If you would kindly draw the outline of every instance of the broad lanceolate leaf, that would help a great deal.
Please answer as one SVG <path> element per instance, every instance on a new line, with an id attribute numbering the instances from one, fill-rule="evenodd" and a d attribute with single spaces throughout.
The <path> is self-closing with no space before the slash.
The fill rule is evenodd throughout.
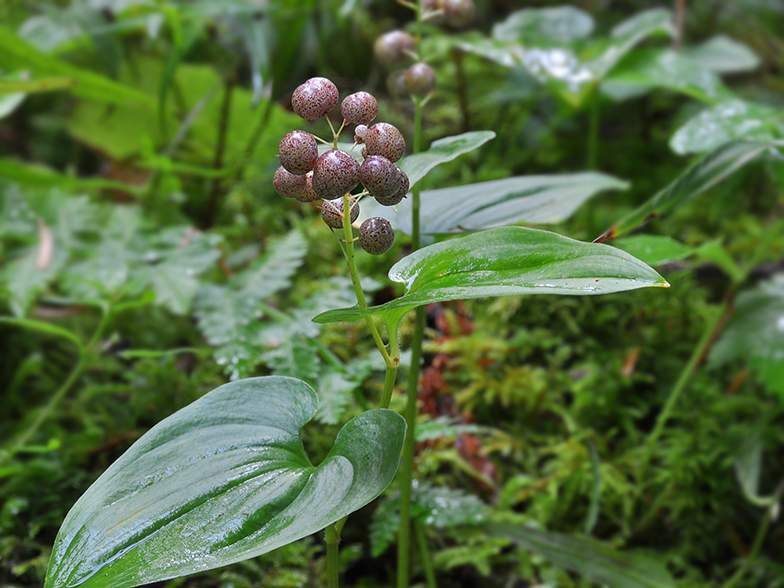
<path id="1" fill-rule="evenodd" d="M 519 41 L 527 45 L 553 43 L 569 43 L 586 37 L 592 32 L 594 25 L 592 17 L 588 14 L 572 6 L 561 6 L 557 7 L 537 9 L 531 8 L 522 9 L 512 13 L 506 20 L 497 24 L 493 27 L 492 36 L 498 41 Z"/>
<path id="2" fill-rule="evenodd" d="M 432 245 L 416 251 L 393 266 L 388 274 L 391 280 L 406 284 L 406 295 L 380 306 L 369 308 L 356 307 L 324 313 L 315 318 L 316 323 L 351 321 L 373 314 L 388 316 L 393 323 L 414 307 L 434 302 L 492 296 L 535 294 L 595 295 L 653 286 L 668 286 L 667 282 L 652 269 L 624 252 L 608 246 L 604 247 L 581 242 L 550 232 L 520 227 L 507 227 L 482 232 Z"/>
<path id="3" fill-rule="evenodd" d="M 727 144 L 712 152 L 690 167 L 672 183 L 626 217 L 611 227 L 594 241 L 598 243 L 606 242 L 630 231 L 663 214 L 679 204 L 704 192 L 747 164 L 772 150 L 775 151 L 775 147 L 769 143 L 740 141 Z"/>
<path id="4" fill-rule="evenodd" d="M 760 62 L 759 58 L 748 46 L 723 35 L 718 35 L 697 46 L 682 49 L 682 54 L 698 64 L 703 68 L 720 74 L 739 73 L 753 70 L 757 68 Z"/>
<path id="5" fill-rule="evenodd" d="M 492 131 L 476 131 L 454 136 L 446 137 L 433 142 L 428 150 L 422 153 L 411 155 L 405 158 L 400 162 L 399 167 L 407 174 L 411 188 L 429 172 L 429 171 L 442 163 L 454 160 L 459 156 L 474 150 L 496 137 L 496 133 Z"/>
<path id="6" fill-rule="evenodd" d="M 738 99 L 732 99 L 718 104 L 693 117 L 674 134 L 670 141 L 670 147 L 678 154 L 700 153 L 710 151 L 734 140 L 742 139 L 764 141 L 780 138 L 784 133 L 784 112 L 761 105 L 751 103 Z"/>
<path id="7" fill-rule="evenodd" d="M 304 451 L 298 430 L 316 414 L 316 394 L 306 383 L 292 378 L 268 377 L 240 381 L 222 386 L 168 418 L 144 435 L 88 489 L 69 513 L 56 539 L 45 587 L 126 588 L 227 565 L 264 553 L 313 533 L 367 504 L 382 492 L 396 472 L 406 426 L 401 416 L 389 410 L 371 410 L 350 421 L 341 431 L 331 452 L 317 468 L 311 464 Z"/>
<path id="8" fill-rule="evenodd" d="M 772 392 L 784 398 L 784 277 L 780 275 L 754 289 L 742 293 L 737 297 L 734 315 L 718 341 L 713 347 L 709 359 L 709 365 L 716 366 L 739 359 L 747 361 L 759 380 Z"/>
<path id="9" fill-rule="evenodd" d="M 597 193 L 604 190 L 629 188 L 627 183 L 606 174 L 590 172 L 560 175 L 521 176 L 455 187 L 423 191 L 420 197 L 420 213 L 421 231 L 424 235 L 489 229 L 524 222 L 541 224 L 556 223 L 569 218 L 580 205 Z M 395 228 L 410 235 L 411 229 L 411 202 L 407 199 L 400 203 L 397 214 L 388 207 L 381 207 L 375 213 L 388 218 Z"/>
<path id="10" fill-rule="evenodd" d="M 704 102 L 712 104 L 734 97 L 717 75 L 689 59 L 671 50 L 638 49 L 624 58 L 602 84 L 602 92 L 615 99 L 622 99 L 639 95 L 653 88 L 663 88 L 682 93 Z"/>
<path id="11" fill-rule="evenodd" d="M 489 535 L 507 538 L 524 548 L 543 557 L 559 567 L 576 573 L 595 583 L 612 588 L 675 588 L 675 582 L 663 564 L 647 556 L 618 551 L 609 546 L 591 539 L 584 539 L 543 531 L 506 523 L 489 523 L 485 527 Z"/>

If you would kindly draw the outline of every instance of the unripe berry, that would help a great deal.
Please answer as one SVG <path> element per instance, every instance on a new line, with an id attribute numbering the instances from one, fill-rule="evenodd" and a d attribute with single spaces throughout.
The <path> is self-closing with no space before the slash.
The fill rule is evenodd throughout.
<path id="1" fill-rule="evenodd" d="M 296 88 L 292 96 L 292 107 L 294 112 L 306 120 L 313 121 L 318 119 L 334 108 L 338 100 L 338 91 L 334 83 L 327 79 L 322 77 L 315 77 L 308 80 Z"/>
<path id="2" fill-rule="evenodd" d="M 415 40 L 406 32 L 399 30 L 395 30 L 380 36 L 376 41 L 374 45 L 374 52 L 377 59 L 383 64 L 390 65 L 405 63 L 411 59 L 410 53 L 414 52 L 416 48 Z"/>
<path id="3" fill-rule="evenodd" d="M 343 197 L 332 200 L 325 200 L 322 204 L 322 218 L 327 225 L 334 229 L 343 229 Z M 352 224 L 358 218 L 360 210 L 358 202 L 352 199 L 349 210 L 349 219 Z"/>
<path id="4" fill-rule="evenodd" d="M 360 144 L 364 142 L 364 138 L 365 138 L 368 131 L 368 127 L 363 124 L 359 124 L 355 129 L 355 134 L 354 138 L 356 143 Z"/>
<path id="5" fill-rule="evenodd" d="M 434 88 L 436 83 L 436 74 L 432 67 L 424 63 L 416 63 L 409 67 L 405 73 L 405 85 L 409 94 L 421 97 L 428 95 Z"/>
<path id="6" fill-rule="evenodd" d="M 375 198 L 378 203 L 384 206 L 394 206 L 400 203 L 406 196 L 409 190 L 410 185 L 408 176 L 399 168 L 395 166 L 394 168 L 397 178 L 397 186 L 396 191 L 387 197 L 382 196 L 378 196 Z"/>
<path id="7" fill-rule="evenodd" d="M 295 196 L 295 199 L 301 202 L 305 203 L 314 202 L 321 199 L 315 192 L 313 188 L 313 172 L 309 172 L 304 176 L 306 179 L 306 185 L 304 191 L 299 196 Z"/>
<path id="8" fill-rule="evenodd" d="M 298 198 L 305 192 L 307 183 L 306 176 L 293 174 L 288 171 L 281 165 L 275 172 L 273 180 L 273 185 L 276 191 L 284 198 Z"/>
<path id="9" fill-rule="evenodd" d="M 344 119 L 352 123 L 365 125 L 371 122 L 376 116 L 378 112 L 378 104 L 374 96 L 367 92 L 358 92 L 345 97 L 341 104 L 341 113 Z"/>
<path id="10" fill-rule="evenodd" d="M 290 132 L 281 140 L 278 153 L 281 165 L 292 174 L 303 175 L 314 168 L 314 165 L 318 157 L 318 147 L 315 138 L 309 133 L 299 130 L 295 130 Z"/>
<path id="11" fill-rule="evenodd" d="M 468 23 L 473 19 L 475 11 L 475 6 L 473 0 L 443 0 L 443 4 L 444 18 L 448 24 L 455 27 L 462 26 Z"/>
<path id="12" fill-rule="evenodd" d="M 313 183 L 313 189 L 320 198 L 329 199 L 344 195 L 356 186 L 359 181 L 358 173 L 359 165 L 355 158 L 345 152 L 337 150 L 331 150 L 321 155 L 314 166 Z"/>
<path id="13" fill-rule="evenodd" d="M 379 155 L 387 158 L 392 162 L 396 162 L 402 157 L 405 150 L 405 141 L 399 130 L 392 124 L 381 122 L 374 125 L 369 128 L 365 138 L 365 142 L 368 155 Z"/>
<path id="14" fill-rule="evenodd" d="M 389 197 L 396 193 L 399 187 L 400 180 L 395 167 L 387 158 L 380 156 L 373 156 L 366 158 L 359 169 L 359 180 L 373 197 L 380 198 Z"/>
<path id="15" fill-rule="evenodd" d="M 394 97 L 400 99 L 410 97 L 405 83 L 405 70 L 395 70 L 387 77 L 387 88 L 390 94 Z"/>
<path id="16" fill-rule="evenodd" d="M 361 224 L 358 235 L 359 243 L 362 248 L 367 252 L 374 255 L 380 255 L 388 251 L 394 243 L 395 237 L 394 231 L 389 221 L 380 217 L 373 217 L 366 220 Z"/>

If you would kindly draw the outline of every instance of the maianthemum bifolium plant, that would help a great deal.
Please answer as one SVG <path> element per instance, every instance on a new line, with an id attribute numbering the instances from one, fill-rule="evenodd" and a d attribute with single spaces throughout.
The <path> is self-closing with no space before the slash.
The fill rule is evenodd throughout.
<path id="1" fill-rule="evenodd" d="M 46 587 L 126 588 L 211 569 L 256 556 L 323 530 L 326 538 L 328 585 L 338 587 L 338 544 L 349 515 L 378 497 L 400 471 L 401 502 L 397 577 L 398 587 L 409 586 L 410 512 L 417 390 L 426 304 L 460 299 L 529 294 L 595 295 L 668 284 L 644 263 L 625 252 L 603 244 L 581 242 L 550 232 L 514 226 L 492 228 L 422 247 L 420 235 L 420 181 L 430 168 L 486 143 L 493 133 L 470 133 L 441 140 L 424 154 L 421 148 L 421 113 L 435 86 L 435 71 L 420 58 L 421 25 L 425 20 L 463 26 L 475 11 L 470 0 L 436 0 L 417 4 L 402 2 L 417 14 L 415 35 L 398 30 L 381 37 L 374 48 L 379 60 L 388 65 L 414 64 L 389 75 L 390 90 L 413 99 L 415 116 L 412 155 L 402 160 L 406 147 L 402 133 L 388 122 L 374 122 L 379 108 L 374 97 L 365 91 L 351 94 L 340 103 L 343 124 L 336 131 L 328 115 L 339 103 L 339 88 L 323 77 L 311 78 L 297 88 L 292 97 L 293 110 L 308 122 L 326 118 L 331 132 L 331 141 L 296 128 L 282 138 L 279 149 L 280 166 L 272 180 L 279 195 L 306 203 L 320 201 L 323 220 L 335 234 L 344 255 L 357 300 L 356 306 L 321 313 L 315 322 L 365 321 L 386 366 L 384 388 L 376 409 L 368 410 L 344 425 L 323 463 L 312 464 L 304 451 L 300 431 L 318 410 L 317 393 L 301 379 L 274 376 L 239 380 L 220 387 L 156 425 L 142 437 L 91 486 L 69 512 L 55 542 L 46 581 Z M 395 206 L 410 199 L 411 253 L 393 265 L 388 277 L 405 286 L 405 295 L 373 308 L 366 301 L 356 262 L 357 244 L 368 254 L 381 255 L 390 250 L 396 235 L 389 219 L 374 215 L 359 222 L 361 206 Z M 410 310 L 416 311 L 405 417 L 389 409 L 400 361 L 399 323 Z M 348 151 L 340 150 L 339 136 L 355 124 Z M 319 153 L 319 140 L 328 148 Z"/>

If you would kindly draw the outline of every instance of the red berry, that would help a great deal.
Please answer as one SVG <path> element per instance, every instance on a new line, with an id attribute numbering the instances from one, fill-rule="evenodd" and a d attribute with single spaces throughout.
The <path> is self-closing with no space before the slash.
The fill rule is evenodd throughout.
<path id="1" fill-rule="evenodd" d="M 406 32 L 399 30 L 395 30 L 380 36 L 376 41 L 374 45 L 374 52 L 377 59 L 384 64 L 391 65 L 405 63 L 411 59 L 410 53 L 415 52 L 416 46 L 414 39 Z"/>
<path id="2" fill-rule="evenodd" d="M 318 147 L 315 138 L 309 133 L 299 130 L 288 132 L 281 141 L 279 147 L 279 156 L 281 165 L 289 172 L 298 175 L 303 175 L 313 169 L 315 163 L 318 157 Z"/>
<path id="3" fill-rule="evenodd" d="M 392 124 L 381 122 L 374 125 L 369 128 L 365 138 L 365 142 L 368 155 L 379 155 L 387 158 L 392 162 L 396 162 L 402 157 L 405 150 L 405 141 L 399 130 Z"/>
<path id="4" fill-rule="evenodd" d="M 273 185 L 276 191 L 284 198 L 298 198 L 305 192 L 307 183 L 306 176 L 293 174 L 281 166 L 275 172 L 273 180 Z"/>
<path id="5" fill-rule="evenodd" d="M 368 191 L 371 196 L 384 198 L 392 195 L 396 193 L 399 187 L 399 177 L 396 171 L 396 167 L 387 158 L 380 156 L 371 156 L 366 159 L 359 168 L 359 177 L 360 181 Z"/>
<path id="6" fill-rule="evenodd" d="M 394 231 L 389 221 L 380 217 L 373 217 L 366 220 L 361 224 L 358 235 L 360 246 L 367 252 L 374 255 L 379 255 L 388 251 L 394 243 L 395 237 Z"/>
<path id="7" fill-rule="evenodd" d="M 320 199 L 313 189 L 313 172 L 309 172 L 304 176 L 306 179 L 306 185 L 304 190 L 302 194 L 298 196 L 295 196 L 295 199 L 301 202 L 307 203 L 316 201 Z"/>
<path id="8" fill-rule="evenodd" d="M 352 123 L 365 125 L 371 122 L 376 116 L 378 112 L 378 104 L 375 98 L 370 94 L 366 92 L 358 92 L 345 97 L 341 104 L 341 113 L 344 119 Z"/>
<path id="9" fill-rule="evenodd" d="M 436 83 L 436 74 L 432 67 L 424 63 L 415 63 L 406 70 L 404 79 L 406 88 L 409 94 L 421 97 L 428 95 L 434 88 Z"/>
<path id="10" fill-rule="evenodd" d="M 407 195 L 410 186 L 408 177 L 401 169 L 395 166 L 394 168 L 396 175 L 396 191 L 387 197 L 381 196 L 382 197 L 376 196 L 375 198 L 378 203 L 384 206 L 394 206 L 400 203 Z"/>
<path id="11" fill-rule="evenodd" d="M 322 204 L 322 218 L 327 225 L 334 229 L 343 229 L 343 197 L 332 200 L 325 200 Z M 357 219 L 360 211 L 358 202 L 351 199 L 349 219 L 352 224 Z"/>
<path id="12" fill-rule="evenodd" d="M 473 0 L 443 0 L 443 4 L 444 18 L 448 24 L 455 27 L 462 26 L 470 22 L 474 18 L 475 8 Z"/>
<path id="13" fill-rule="evenodd" d="M 358 184 L 359 180 L 358 173 L 359 165 L 355 158 L 345 152 L 337 150 L 332 150 L 325 153 L 318 158 L 314 167 L 313 182 L 313 189 L 320 198 L 331 199 L 346 194 Z"/>
<path id="14" fill-rule="evenodd" d="M 313 121 L 318 119 L 334 108 L 338 100 L 338 91 L 334 83 L 327 79 L 322 77 L 315 77 L 308 80 L 296 88 L 292 96 L 292 107 L 296 114 L 297 114 L 306 120 Z"/>

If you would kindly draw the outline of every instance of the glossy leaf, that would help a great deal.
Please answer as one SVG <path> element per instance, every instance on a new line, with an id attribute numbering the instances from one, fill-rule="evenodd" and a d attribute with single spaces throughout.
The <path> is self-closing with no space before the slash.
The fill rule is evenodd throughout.
<path id="1" fill-rule="evenodd" d="M 612 189 L 628 189 L 627 183 L 606 174 L 591 172 L 574 174 L 531 176 L 522 176 L 454 187 L 423 191 L 420 196 L 420 229 L 423 234 L 431 234 L 483 230 L 522 222 L 542 224 L 557 223 L 569 218 L 580 205 L 600 191 Z M 406 198 L 399 206 L 397 214 L 388 207 L 373 207 L 369 214 L 373 216 L 383 216 L 391 222 L 396 230 L 411 234 L 411 200 Z"/>
<path id="2" fill-rule="evenodd" d="M 653 266 L 667 262 L 681 260 L 693 254 L 695 250 L 667 236 L 640 235 L 627 237 L 613 242 L 614 246 L 626 252 L 647 264 Z"/>
<path id="3" fill-rule="evenodd" d="M 638 49 L 623 59 L 603 83 L 601 91 L 615 99 L 620 99 L 646 92 L 652 88 L 662 88 L 682 93 L 709 104 L 713 104 L 733 97 L 732 93 L 727 89 L 715 73 L 703 68 L 693 61 L 671 50 Z"/>
<path id="4" fill-rule="evenodd" d="M 616 238 L 663 214 L 679 204 L 704 192 L 746 165 L 775 148 L 770 143 L 752 142 L 733 142 L 721 147 L 694 164 L 667 187 L 655 195 L 644 204 L 603 233 L 595 242 L 602 243 Z"/>
<path id="5" fill-rule="evenodd" d="M 76 67 L 47 54 L 20 38 L 7 28 L 0 26 L 0 67 L 7 70 L 29 69 L 39 76 L 61 76 L 75 80 L 77 84 L 70 90 L 73 94 L 80 97 L 103 102 L 128 104 L 133 103 L 151 106 L 152 102 L 143 94 L 132 87 L 123 85 L 93 72 Z"/>
<path id="6" fill-rule="evenodd" d="M 747 72 L 756 69 L 759 65 L 760 59 L 748 46 L 723 35 L 717 35 L 697 46 L 682 49 L 682 54 L 698 64 L 703 68 L 719 74 L 725 74 Z"/>
<path id="7" fill-rule="evenodd" d="M 645 555 L 619 551 L 598 541 L 538 530 L 522 526 L 505 523 L 490 523 L 484 527 L 490 536 L 507 538 L 523 548 L 539 555 L 561 568 L 575 573 L 597 584 L 611 588 L 675 588 L 676 584 L 663 563 Z"/>
<path id="8" fill-rule="evenodd" d="M 316 532 L 372 501 L 389 484 L 396 471 L 405 431 L 405 421 L 395 412 L 383 409 L 367 411 L 344 426 L 327 458 L 316 468 L 309 462 L 302 445 L 299 429 L 315 415 L 317 404 L 315 392 L 304 382 L 290 378 L 270 377 L 244 380 L 224 385 L 161 422 L 143 436 L 87 490 L 69 513 L 56 539 L 45 587 L 127 588 L 222 566 L 256 556 Z"/>
<path id="9" fill-rule="evenodd" d="M 784 277 L 779 275 L 753 289 L 740 293 L 735 301 L 735 310 L 729 323 L 719 339 L 712 348 L 709 357 L 709 365 L 715 367 L 732 361 L 743 360 L 748 364 L 751 370 L 769 391 L 784 398 Z"/>
<path id="10" fill-rule="evenodd" d="M 781 137 L 784 133 L 784 112 L 758 104 L 749 103 L 739 99 L 732 99 L 718 104 L 693 117 L 677 130 L 670 140 L 670 147 L 678 154 L 700 153 L 712 150 L 732 141 L 740 139 L 767 141 Z"/>
<path id="11" fill-rule="evenodd" d="M 406 284 L 406 294 L 381 306 L 368 308 L 355 307 L 323 313 L 313 320 L 321 323 L 357 320 L 371 314 L 386 315 L 393 324 L 410 309 L 433 302 L 494 296 L 535 294 L 597 295 L 654 286 L 668 286 L 665 280 L 649 267 L 627 254 L 614 248 L 581 242 L 550 232 L 520 227 L 505 227 L 481 232 L 435 244 L 416 251 L 393 266 L 389 273 L 390 280 Z"/>
<path id="12" fill-rule="evenodd" d="M 530 8 L 519 10 L 509 15 L 506 20 L 494 25 L 492 33 L 493 38 L 500 41 L 520 41 L 527 45 L 542 43 L 568 43 L 587 37 L 592 32 L 594 25 L 593 20 L 589 14 L 577 8 L 570 6 L 559 6 L 557 7 L 536 9 Z"/>
<path id="13" fill-rule="evenodd" d="M 495 137 L 495 131 L 476 131 L 454 136 L 447 137 L 434 141 L 427 151 L 406 157 L 397 165 L 406 173 L 409 179 L 410 187 L 412 187 L 426 175 L 430 170 L 443 163 L 454 160 L 461 155 L 475 150 Z"/>

